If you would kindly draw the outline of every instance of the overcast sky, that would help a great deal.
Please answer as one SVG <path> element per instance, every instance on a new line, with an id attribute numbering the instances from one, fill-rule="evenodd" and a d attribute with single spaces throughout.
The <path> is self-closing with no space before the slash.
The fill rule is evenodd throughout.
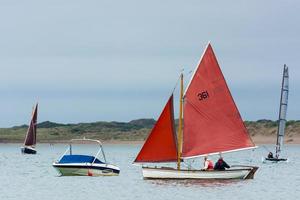
<path id="1" fill-rule="evenodd" d="M 47 120 L 66 123 L 102 121 L 128 121 L 139 118 L 157 118 L 170 94 L 178 78 L 181 68 L 185 69 L 187 81 L 190 77 L 189 71 L 194 69 L 208 41 L 211 41 L 220 65 L 236 103 L 244 120 L 277 119 L 283 64 L 288 64 L 290 72 L 290 92 L 287 119 L 299 119 L 300 107 L 300 64 L 299 60 L 300 46 L 300 1 L 262 1 L 258 0 L 246 1 L 153 0 L 149 1 L 137 0 L 104 0 L 28 0 L 24 1 L 10 0 L 1 0 L 0 6 L 0 127 L 6 127 L 28 123 L 33 105 L 37 100 L 40 105 L 39 122 Z"/>

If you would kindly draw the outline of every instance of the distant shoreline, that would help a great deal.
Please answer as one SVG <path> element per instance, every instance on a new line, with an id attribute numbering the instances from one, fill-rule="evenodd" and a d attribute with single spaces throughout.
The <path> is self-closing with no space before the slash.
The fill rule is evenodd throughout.
<path id="1" fill-rule="evenodd" d="M 137 140 L 133 141 L 117 140 L 99 140 L 104 144 L 143 144 L 144 142 L 145 141 Z M 44 141 L 39 141 L 36 143 L 41 144 L 68 144 L 70 140 L 63 140 L 59 141 L 55 140 L 54 141 L 50 140 L 42 140 Z M 20 144 L 22 145 L 24 141 L 14 140 L 2 140 L 1 142 L 0 140 L 0 144 Z"/>
<path id="2" fill-rule="evenodd" d="M 42 122 L 38 124 L 37 139 L 37 143 L 68 143 L 70 139 L 77 138 L 88 138 L 101 140 L 105 144 L 143 144 L 143 142 L 148 136 L 156 122 L 154 119 L 138 119 L 127 122 L 95 122 L 89 123 L 67 124 L 61 124 L 48 121 Z M 276 144 L 276 137 L 278 129 L 278 125 L 277 121 L 263 119 L 256 121 L 246 121 L 244 122 L 250 136 L 256 145 L 263 144 Z M 0 143 L 23 143 L 28 127 L 27 125 L 22 125 L 9 128 L 0 128 Z M 290 120 L 286 122 L 285 144 L 300 144 L 300 120 Z M 178 121 L 175 120 L 175 125 L 177 130 Z"/>
<path id="3" fill-rule="evenodd" d="M 259 145 L 264 144 L 276 144 L 276 137 L 272 136 L 268 137 L 264 136 L 254 136 L 253 138 L 252 136 L 252 140 L 255 144 Z M 300 144 L 300 137 L 298 136 L 297 136 L 290 138 L 291 137 L 287 137 L 284 141 L 284 144 Z"/>
<path id="4" fill-rule="evenodd" d="M 272 136 L 254 136 L 253 138 L 252 136 L 252 140 L 256 145 L 269 144 L 275 144 L 276 142 L 276 137 Z M 145 142 L 142 140 L 99 140 L 105 144 L 130 144 L 134 145 L 139 144 L 137 145 L 141 145 Z M 70 140 L 41 140 L 43 141 L 38 141 L 38 143 L 44 144 L 65 144 L 69 143 Z M 284 143 L 287 144 L 300 144 L 300 136 L 295 136 L 297 137 L 286 138 Z M 7 143 L 17 143 L 22 144 L 23 142 L 24 141 L 16 140 L 1 140 L 0 143 L 4 144 Z"/>

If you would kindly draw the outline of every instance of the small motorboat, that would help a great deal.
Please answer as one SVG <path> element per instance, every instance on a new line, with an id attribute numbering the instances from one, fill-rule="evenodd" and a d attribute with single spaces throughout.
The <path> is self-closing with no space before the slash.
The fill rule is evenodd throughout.
<path id="1" fill-rule="evenodd" d="M 66 151 L 61 158 L 57 161 L 53 163 L 53 167 L 63 176 L 112 176 L 120 174 L 120 170 L 117 166 L 107 163 L 102 144 L 99 140 L 85 139 L 72 139 L 69 146 Z M 77 143 L 84 144 L 95 143 L 99 145 L 99 149 L 95 156 L 86 155 L 72 154 L 72 146 L 75 142 Z M 98 157 L 101 152 L 102 154 L 103 162 Z"/>

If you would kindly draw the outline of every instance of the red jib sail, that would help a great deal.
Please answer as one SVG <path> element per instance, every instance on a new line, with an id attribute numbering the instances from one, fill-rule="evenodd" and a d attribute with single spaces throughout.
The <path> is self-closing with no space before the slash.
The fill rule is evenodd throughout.
<path id="1" fill-rule="evenodd" d="M 253 147 L 255 146 L 251 140 L 237 108 L 231 95 L 212 48 L 209 43 L 190 82 L 185 93 L 184 100 L 184 125 L 182 157 L 186 158 L 221 152 L 225 152 Z"/>
<path id="2" fill-rule="evenodd" d="M 174 125 L 173 102 L 173 95 L 171 95 L 160 116 L 154 127 L 148 137 L 143 146 L 141 150 L 137 156 L 134 162 L 170 162 L 177 161 L 177 149 L 176 134 Z"/>
<path id="3" fill-rule="evenodd" d="M 36 105 L 33 112 L 32 116 L 27 132 L 25 140 L 24 145 L 28 146 L 32 146 L 36 144 L 36 134 L 37 122 L 37 118 L 38 104 L 36 104 Z"/>

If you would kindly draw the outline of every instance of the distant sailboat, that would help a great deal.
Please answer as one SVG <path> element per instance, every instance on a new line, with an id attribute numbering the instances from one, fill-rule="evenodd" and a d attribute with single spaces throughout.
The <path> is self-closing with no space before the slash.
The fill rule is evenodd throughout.
<path id="1" fill-rule="evenodd" d="M 36 145 L 36 141 L 37 125 L 37 120 L 38 104 L 36 104 L 33 111 L 31 119 L 26 135 L 23 147 L 21 147 L 21 149 L 22 153 L 29 154 L 36 154 L 35 145 Z"/>
<path id="2" fill-rule="evenodd" d="M 143 177 L 151 179 L 248 179 L 253 178 L 254 174 L 258 168 L 253 166 L 236 166 L 228 170 L 220 171 L 214 170 L 210 171 L 206 171 L 186 169 L 181 169 L 181 162 L 185 159 L 189 159 L 202 156 L 236 151 L 256 148 L 251 140 L 237 108 L 234 102 L 210 44 L 209 43 L 204 53 L 184 94 L 183 93 L 183 76 L 181 73 L 180 110 L 179 119 L 178 137 L 177 139 L 174 125 L 173 102 L 173 94 L 171 95 L 158 120 L 148 137 L 136 158 L 134 163 L 142 163 L 177 162 L 177 169 L 168 167 L 142 167 Z"/>
<path id="3" fill-rule="evenodd" d="M 281 151 L 284 141 L 285 130 L 286 124 L 286 118 L 288 101 L 289 83 L 289 78 L 288 67 L 285 65 L 284 65 L 282 81 L 281 94 L 279 111 L 278 128 L 277 133 L 277 137 L 275 157 L 274 157 L 272 152 L 270 152 L 267 158 L 264 159 L 267 161 L 271 161 L 275 162 L 282 161 L 287 161 L 287 159 L 285 158 L 280 158 L 280 155 Z"/>

